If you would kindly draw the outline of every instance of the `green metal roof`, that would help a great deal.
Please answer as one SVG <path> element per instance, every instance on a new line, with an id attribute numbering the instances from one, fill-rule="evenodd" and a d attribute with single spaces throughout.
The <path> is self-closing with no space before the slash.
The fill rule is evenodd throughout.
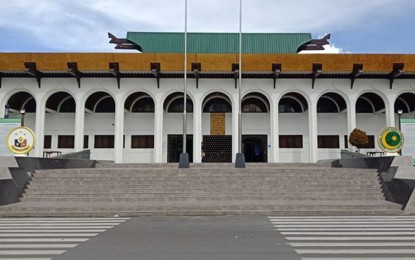
<path id="1" fill-rule="evenodd" d="M 243 33 L 242 38 L 242 53 L 297 53 L 297 49 L 303 44 L 312 40 L 310 33 Z M 187 33 L 188 49 L 188 53 L 239 53 L 239 33 Z M 184 33 L 152 32 L 127 32 L 127 39 L 141 46 L 143 53 L 184 53 Z"/>

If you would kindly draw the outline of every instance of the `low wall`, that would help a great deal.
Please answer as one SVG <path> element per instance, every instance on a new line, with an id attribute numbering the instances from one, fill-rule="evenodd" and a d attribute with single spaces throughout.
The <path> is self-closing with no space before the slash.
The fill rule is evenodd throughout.
<path id="1" fill-rule="evenodd" d="M 84 151 L 69 153 L 60 155 L 53 158 L 66 159 L 81 159 L 88 160 L 90 159 L 91 151 L 89 150 L 82 150 Z"/>
<path id="2" fill-rule="evenodd" d="M 18 202 L 20 197 L 36 170 L 45 169 L 81 168 L 91 168 L 95 167 L 95 161 L 91 160 L 70 159 L 50 158 L 24 157 L 9 157 L 6 159 L 0 157 L 0 162 L 8 162 L 8 165 L 0 168 L 4 172 L 8 171 L 8 177 L 0 180 L 0 205 L 3 205 Z"/>
<path id="3" fill-rule="evenodd" d="M 340 159 L 332 163 L 332 167 L 355 168 L 360 168 L 377 169 L 382 186 L 386 199 L 392 202 L 402 204 L 405 214 L 415 214 L 415 169 L 412 165 L 412 158 L 403 156 L 392 156 L 372 157 L 347 151 L 342 151 Z"/>

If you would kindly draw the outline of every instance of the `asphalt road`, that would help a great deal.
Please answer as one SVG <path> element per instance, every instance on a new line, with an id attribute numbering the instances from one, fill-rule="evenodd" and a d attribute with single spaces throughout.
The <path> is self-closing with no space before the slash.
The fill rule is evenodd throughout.
<path id="1" fill-rule="evenodd" d="M 222 260 L 270 260 L 281 259 L 285 260 L 300 259 L 284 238 L 277 233 L 267 217 L 261 216 L 252 217 L 224 216 L 217 217 L 146 217 L 132 218 L 121 224 L 108 230 L 69 250 L 64 254 L 52 257 L 56 260 L 70 260 L 77 259 L 90 260 L 139 259 L 159 260 L 163 259 L 176 260 L 205 260 L 209 259 Z"/>
<path id="2" fill-rule="evenodd" d="M 0 259 L 50 260 L 135 259 L 203 260 L 208 259 L 216 260 L 275 259 L 289 260 L 293 259 L 312 260 L 415 260 L 415 216 L 242 216 L 218 216 L 216 217 L 163 217 L 115 218 L 0 218 Z"/>

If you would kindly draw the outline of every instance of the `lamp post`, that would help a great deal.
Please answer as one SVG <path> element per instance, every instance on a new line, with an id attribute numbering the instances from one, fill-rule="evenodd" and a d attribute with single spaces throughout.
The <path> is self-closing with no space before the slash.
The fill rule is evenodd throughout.
<path id="1" fill-rule="evenodd" d="M 21 126 L 24 126 L 25 113 L 25 109 L 21 109 L 20 111 L 21 117 Z"/>
<path id="2" fill-rule="evenodd" d="M 398 128 L 400 132 L 401 130 L 401 117 L 403 113 L 403 110 L 399 110 L 397 111 L 398 117 Z M 402 150 L 398 151 L 398 154 L 401 155 L 402 155 Z"/>
<path id="3" fill-rule="evenodd" d="M 9 118 L 10 107 L 7 103 L 5 106 L 4 118 Z"/>
<path id="4" fill-rule="evenodd" d="M 398 117 L 398 128 L 400 132 L 401 130 L 401 117 L 403 113 L 403 110 L 399 110 L 397 111 Z"/>

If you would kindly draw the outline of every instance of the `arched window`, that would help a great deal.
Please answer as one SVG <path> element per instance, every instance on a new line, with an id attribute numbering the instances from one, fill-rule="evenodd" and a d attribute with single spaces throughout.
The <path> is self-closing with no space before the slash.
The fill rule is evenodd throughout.
<path id="1" fill-rule="evenodd" d="M 266 103 L 264 103 L 268 101 L 266 99 L 263 95 L 259 94 L 254 94 L 256 95 L 251 95 L 243 100 L 242 103 L 242 112 L 247 113 L 267 113 L 268 111 L 268 107 Z"/>
<path id="2" fill-rule="evenodd" d="M 285 95 L 280 99 L 278 109 L 279 107 L 279 113 L 301 113 L 305 112 L 308 108 L 307 103 L 304 97 L 301 95 L 297 93 L 289 93 Z"/>
<path id="3" fill-rule="evenodd" d="M 405 113 L 409 113 L 415 110 L 415 94 L 411 93 L 402 93 L 396 100 L 394 106 L 395 113 L 397 113 L 398 110 L 402 110 L 404 114 Z"/>
<path id="4" fill-rule="evenodd" d="M 279 103 L 279 112 L 282 113 L 302 113 L 303 111 L 303 110 L 299 102 L 291 98 L 283 98 Z"/>
<path id="5" fill-rule="evenodd" d="M 108 96 L 99 101 L 97 104 L 95 111 L 95 113 L 114 113 L 115 111 L 115 103 L 112 97 Z"/>
<path id="6" fill-rule="evenodd" d="M 356 112 L 359 113 L 373 113 L 381 111 L 385 109 L 385 105 L 381 97 L 378 95 L 374 93 L 363 93 L 358 99 L 356 103 Z"/>
<path id="7" fill-rule="evenodd" d="M 115 111 L 115 102 L 113 98 L 107 93 L 103 92 L 96 92 L 89 96 L 85 104 L 85 108 L 96 113 L 114 113 Z"/>
<path id="8" fill-rule="evenodd" d="M 132 108 L 131 112 L 140 113 L 153 113 L 155 110 L 154 106 L 154 102 L 152 98 L 150 97 L 143 97 L 145 98 L 141 98 L 135 102 Z"/>
<path id="9" fill-rule="evenodd" d="M 26 92 L 18 92 L 11 96 L 7 103 L 8 104 L 10 108 L 10 112 L 13 113 L 13 111 L 17 111 L 17 113 L 21 113 L 19 111 L 24 108 L 26 113 L 35 113 L 36 111 L 36 102 L 32 95 Z"/>
<path id="10" fill-rule="evenodd" d="M 60 104 L 59 111 L 57 112 L 64 113 L 75 113 L 75 106 L 76 108 L 75 100 L 72 98 L 70 98 L 65 100 Z"/>
<path id="11" fill-rule="evenodd" d="M 55 93 L 49 97 L 46 103 L 46 107 L 47 109 L 61 113 L 75 113 L 76 104 L 74 99 L 69 93 L 65 92 L 59 92 Z"/>
<path id="12" fill-rule="evenodd" d="M 345 101 L 341 95 L 334 93 L 327 93 L 320 97 L 318 101 L 317 106 L 317 112 L 320 113 L 339 113 L 347 108 L 346 102 Z"/>
<path id="13" fill-rule="evenodd" d="M 168 109 L 166 110 L 170 113 L 182 113 L 184 110 L 183 101 L 183 97 L 174 99 L 169 105 Z M 186 111 L 190 113 L 194 112 L 193 111 L 193 104 L 191 100 L 187 98 L 186 103 Z"/>
<path id="14" fill-rule="evenodd" d="M 223 98 L 219 97 L 215 97 L 207 101 L 205 105 L 204 106 L 203 112 L 208 113 L 225 113 L 232 112 L 232 110 L 231 106 L 229 102 Z"/>

